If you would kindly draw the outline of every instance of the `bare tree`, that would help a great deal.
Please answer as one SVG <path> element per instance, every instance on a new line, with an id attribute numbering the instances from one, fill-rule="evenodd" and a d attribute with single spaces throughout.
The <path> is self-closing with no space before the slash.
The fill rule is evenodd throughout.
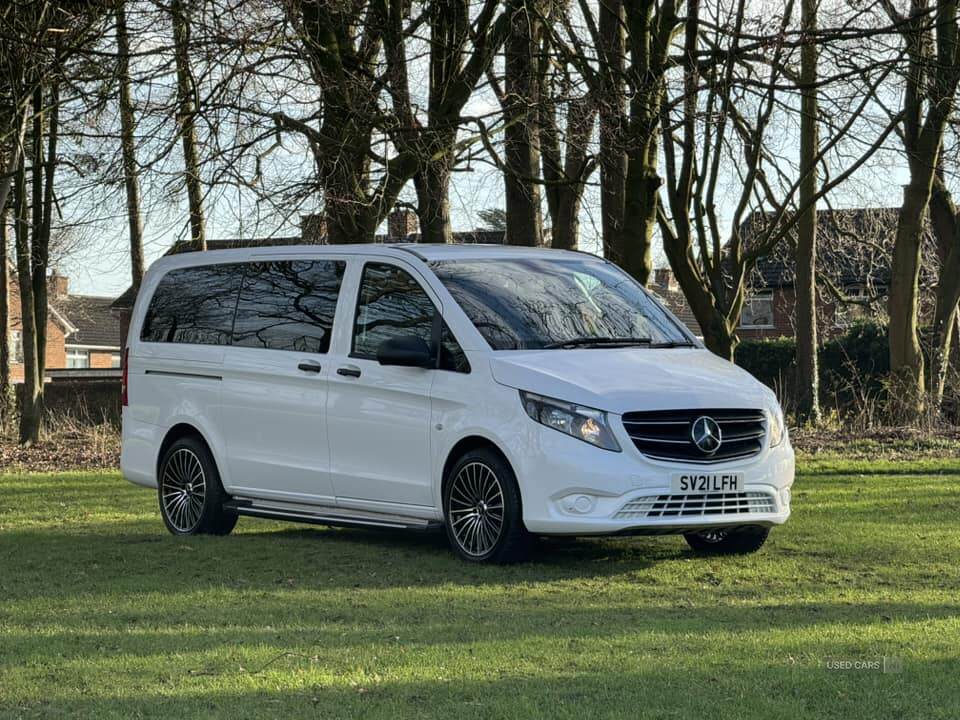
<path id="1" fill-rule="evenodd" d="M 590 142 L 594 132 L 598 109 L 595 93 L 588 90 L 577 95 L 577 80 L 572 63 L 552 46 L 552 35 L 545 33 L 543 54 L 547 60 L 543 64 L 543 76 L 540 81 L 541 99 L 539 126 L 544 191 L 551 222 L 551 246 L 560 249 L 576 249 L 578 245 L 580 209 L 586 184 L 596 166 L 596 158 L 590 151 Z M 563 109 L 566 115 L 562 130 L 559 115 Z"/>
<path id="2" fill-rule="evenodd" d="M 544 32 L 542 14 L 546 11 L 541 0 L 510 0 L 508 5 L 510 16 L 510 32 L 504 44 L 504 78 L 501 102 L 503 113 L 503 143 L 504 189 L 507 223 L 506 242 L 512 245 L 535 246 L 543 244 L 543 231 L 540 184 L 540 137 L 538 125 L 541 96 L 540 79 L 542 75 L 540 66 L 543 61 L 540 52 Z"/>
<path id="3" fill-rule="evenodd" d="M 173 30 L 174 52 L 177 80 L 177 115 L 179 132 L 183 148 L 184 164 L 184 174 L 188 197 L 191 241 L 196 250 L 206 250 L 206 243 L 203 204 L 203 193 L 197 144 L 196 127 L 196 89 L 190 59 L 191 26 L 189 13 L 184 5 L 184 0 L 171 0 L 170 12 Z"/>
<path id="4" fill-rule="evenodd" d="M 933 346 L 931 350 L 931 388 L 933 401 L 938 409 L 943 400 L 951 353 L 958 316 L 958 304 L 960 300 L 960 213 L 944 180 L 943 159 L 941 155 L 938 171 L 935 176 L 930 203 L 931 224 L 937 242 L 940 258 L 940 270 L 935 290 L 935 304 L 932 331 Z"/>
<path id="5" fill-rule="evenodd" d="M 800 145 L 800 176 L 799 201 L 801 208 L 797 224 L 795 293 L 796 299 L 797 416 L 802 423 L 818 424 L 820 420 L 819 393 L 816 268 L 817 264 L 817 208 L 816 197 L 818 181 L 817 157 L 818 153 L 818 99 L 817 76 L 818 50 L 816 38 L 818 5 L 817 0 L 801 0 L 801 27 L 802 37 L 800 79 L 801 92 Z"/>
<path id="6" fill-rule="evenodd" d="M 7 212 L 6 207 L 0 206 L 0 427 L 4 427 L 10 414 L 10 352 L 9 281 L 7 221 Z"/>
<path id="7" fill-rule="evenodd" d="M 116 9 L 117 75 L 119 90 L 120 140 L 129 232 L 132 283 L 134 288 L 138 290 L 145 271 L 143 244 L 143 229 L 140 208 L 140 192 L 137 168 L 135 132 L 136 124 L 131 93 L 130 58 L 130 46 L 126 15 L 126 0 L 117 0 Z"/>
<path id="8" fill-rule="evenodd" d="M 890 364 L 894 387 L 891 396 L 894 412 L 903 419 L 917 418 L 924 409 L 925 371 L 918 331 L 919 281 L 921 261 L 923 223 L 929 207 L 937 166 L 947 122 L 953 111 L 960 77 L 960 47 L 958 43 L 958 2 L 947 0 L 930 5 L 926 0 L 914 0 L 909 17 L 902 17 L 890 2 L 885 5 L 891 18 L 902 27 L 909 60 L 903 96 L 903 125 L 901 135 L 910 174 L 909 184 L 904 188 L 893 255 L 888 305 L 889 311 Z"/>
<path id="9" fill-rule="evenodd" d="M 411 100 L 404 22 L 406 0 L 386 0 L 382 11 L 385 28 L 384 43 L 394 110 L 397 117 L 397 128 L 392 133 L 394 144 L 411 160 L 404 166 L 417 168 L 413 179 L 417 194 L 422 243 L 449 243 L 453 237 L 449 204 L 449 186 L 457 157 L 457 135 L 461 126 L 463 109 L 479 81 L 488 70 L 508 31 L 510 17 L 504 13 L 496 15 L 500 0 L 485 0 L 475 20 L 471 24 L 469 0 L 429 0 L 423 9 L 430 29 L 430 43 L 428 59 L 429 85 L 425 118 L 418 117 Z"/>
<path id="10" fill-rule="evenodd" d="M 828 124 L 829 135 L 810 164 L 820 164 L 852 135 L 869 129 L 877 134 L 866 144 L 857 138 L 841 169 L 798 206 L 796 200 L 804 175 L 785 167 L 769 144 L 778 112 L 795 112 L 785 104 L 783 92 L 797 83 L 797 75 L 788 62 L 791 52 L 804 45 L 803 35 L 790 28 L 793 4 L 761 34 L 744 32 L 747 17 L 745 0 L 734 0 L 732 8 L 720 3 L 711 6 L 712 18 L 701 22 L 699 2 L 689 2 L 684 34 L 683 77 L 678 101 L 664 105 L 663 127 L 667 207 L 658 211 L 664 251 L 711 350 L 731 360 L 738 340 L 736 332 L 753 270 L 758 261 L 794 235 L 803 211 L 853 175 L 884 143 L 893 130 L 894 120 L 875 128 L 864 117 L 864 109 L 874 101 L 877 89 L 892 72 L 896 57 L 857 68 L 858 83 L 842 122 Z M 889 30 L 873 28 L 862 35 L 834 29 L 824 35 L 853 43 Z M 726 234 L 719 221 L 720 201 L 729 198 L 734 208 Z M 732 198 L 722 184 L 721 167 L 734 169 L 728 181 L 736 190 Z M 847 72 L 840 70 L 832 76 L 819 79 L 818 84 L 844 81 Z M 836 53 L 846 52 L 838 40 Z"/>

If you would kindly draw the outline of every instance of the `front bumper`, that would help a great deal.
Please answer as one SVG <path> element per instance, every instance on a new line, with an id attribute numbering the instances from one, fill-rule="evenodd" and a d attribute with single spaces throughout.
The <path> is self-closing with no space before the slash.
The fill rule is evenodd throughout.
<path id="1" fill-rule="evenodd" d="M 680 463 L 649 460 L 625 442 L 622 453 L 605 452 L 546 428 L 535 440 L 540 452 L 525 455 L 517 474 L 521 485 L 524 524 L 531 533 L 547 535 L 587 535 L 666 534 L 750 525 L 769 527 L 785 523 L 790 515 L 791 488 L 795 470 L 794 451 L 787 440 L 775 448 L 766 448 L 749 460 L 708 466 L 711 472 L 738 472 L 744 475 L 744 491 L 738 494 L 680 495 L 671 493 L 670 478 L 674 473 L 691 468 Z"/>

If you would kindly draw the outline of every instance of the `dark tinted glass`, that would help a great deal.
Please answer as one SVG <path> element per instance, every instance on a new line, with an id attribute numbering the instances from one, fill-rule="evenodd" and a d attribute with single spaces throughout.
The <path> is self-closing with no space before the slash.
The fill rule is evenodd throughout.
<path id="1" fill-rule="evenodd" d="M 439 369 L 466 373 L 470 373 L 470 366 L 465 354 L 457 341 L 445 323 L 443 323 L 441 333 Z"/>
<path id="2" fill-rule="evenodd" d="M 222 345 L 229 345 L 233 316 L 242 273 L 242 266 L 237 264 L 221 264 L 172 270 L 161 279 L 148 308 L 141 334 L 142 341 Z"/>
<path id="3" fill-rule="evenodd" d="M 432 329 L 435 310 L 433 303 L 417 282 L 404 270 L 387 264 L 369 263 L 364 267 L 354 329 L 353 350 L 356 355 L 374 357 L 380 344 L 387 339 L 404 335 L 413 335 L 430 344 L 432 339 Z"/>
<path id="4" fill-rule="evenodd" d="M 233 345 L 313 353 L 326 353 L 329 347 L 337 300 L 345 266 L 343 261 L 298 261 L 253 262 L 247 265 L 234 324 Z"/>
<path id="5" fill-rule="evenodd" d="M 591 338 L 608 340 L 625 339 L 648 339 L 652 343 L 688 342 L 688 338 L 666 312 L 627 275 L 610 264 L 585 258 L 581 259 L 508 259 L 441 261 L 431 263 L 431 267 L 493 349 L 502 350 L 542 348 L 567 341 Z"/>

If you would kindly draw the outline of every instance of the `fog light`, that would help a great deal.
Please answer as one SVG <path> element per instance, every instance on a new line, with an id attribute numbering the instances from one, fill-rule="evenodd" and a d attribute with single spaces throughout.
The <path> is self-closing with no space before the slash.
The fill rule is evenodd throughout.
<path id="1" fill-rule="evenodd" d="M 592 511 L 595 506 L 595 499 L 588 495 L 579 494 L 565 497 L 561 504 L 564 510 L 567 512 L 578 514 L 586 514 Z"/>

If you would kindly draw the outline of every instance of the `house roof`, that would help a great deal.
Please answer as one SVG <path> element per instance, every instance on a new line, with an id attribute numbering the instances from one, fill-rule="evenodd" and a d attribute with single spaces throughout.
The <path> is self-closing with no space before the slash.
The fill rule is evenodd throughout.
<path id="1" fill-rule="evenodd" d="M 64 313 L 63 311 L 51 303 L 48 295 L 48 301 L 47 305 L 50 316 L 55 322 L 59 324 L 66 334 L 69 334 L 76 331 L 76 327 Z M 19 284 L 19 280 L 16 267 L 12 261 L 8 257 L 7 266 L 9 287 L 12 292 L 13 288 Z"/>
<path id="2" fill-rule="evenodd" d="M 64 315 L 68 317 L 75 330 L 66 337 L 66 346 L 93 346 L 121 348 L 121 328 L 111 312 L 112 298 L 76 295 L 68 295 L 52 300 L 53 305 Z"/>
<path id="3" fill-rule="evenodd" d="M 674 314 L 695 336 L 702 337 L 702 330 L 682 291 L 654 283 L 648 288 L 657 295 L 670 312 Z"/>
<path id="4" fill-rule="evenodd" d="M 818 210 L 817 217 L 818 272 L 839 286 L 863 285 L 872 286 L 886 286 L 889 281 L 891 260 L 899 213 L 898 208 L 855 208 L 835 210 L 831 209 Z M 751 279 L 752 286 L 759 288 L 793 287 L 795 273 L 794 242 L 780 244 L 767 256 L 758 261 Z M 744 247 L 748 248 L 758 234 L 767 228 L 773 213 L 758 213 L 751 215 L 741 226 Z M 925 241 L 933 242 L 928 228 Z M 793 229 L 790 234 L 795 237 Z"/>

